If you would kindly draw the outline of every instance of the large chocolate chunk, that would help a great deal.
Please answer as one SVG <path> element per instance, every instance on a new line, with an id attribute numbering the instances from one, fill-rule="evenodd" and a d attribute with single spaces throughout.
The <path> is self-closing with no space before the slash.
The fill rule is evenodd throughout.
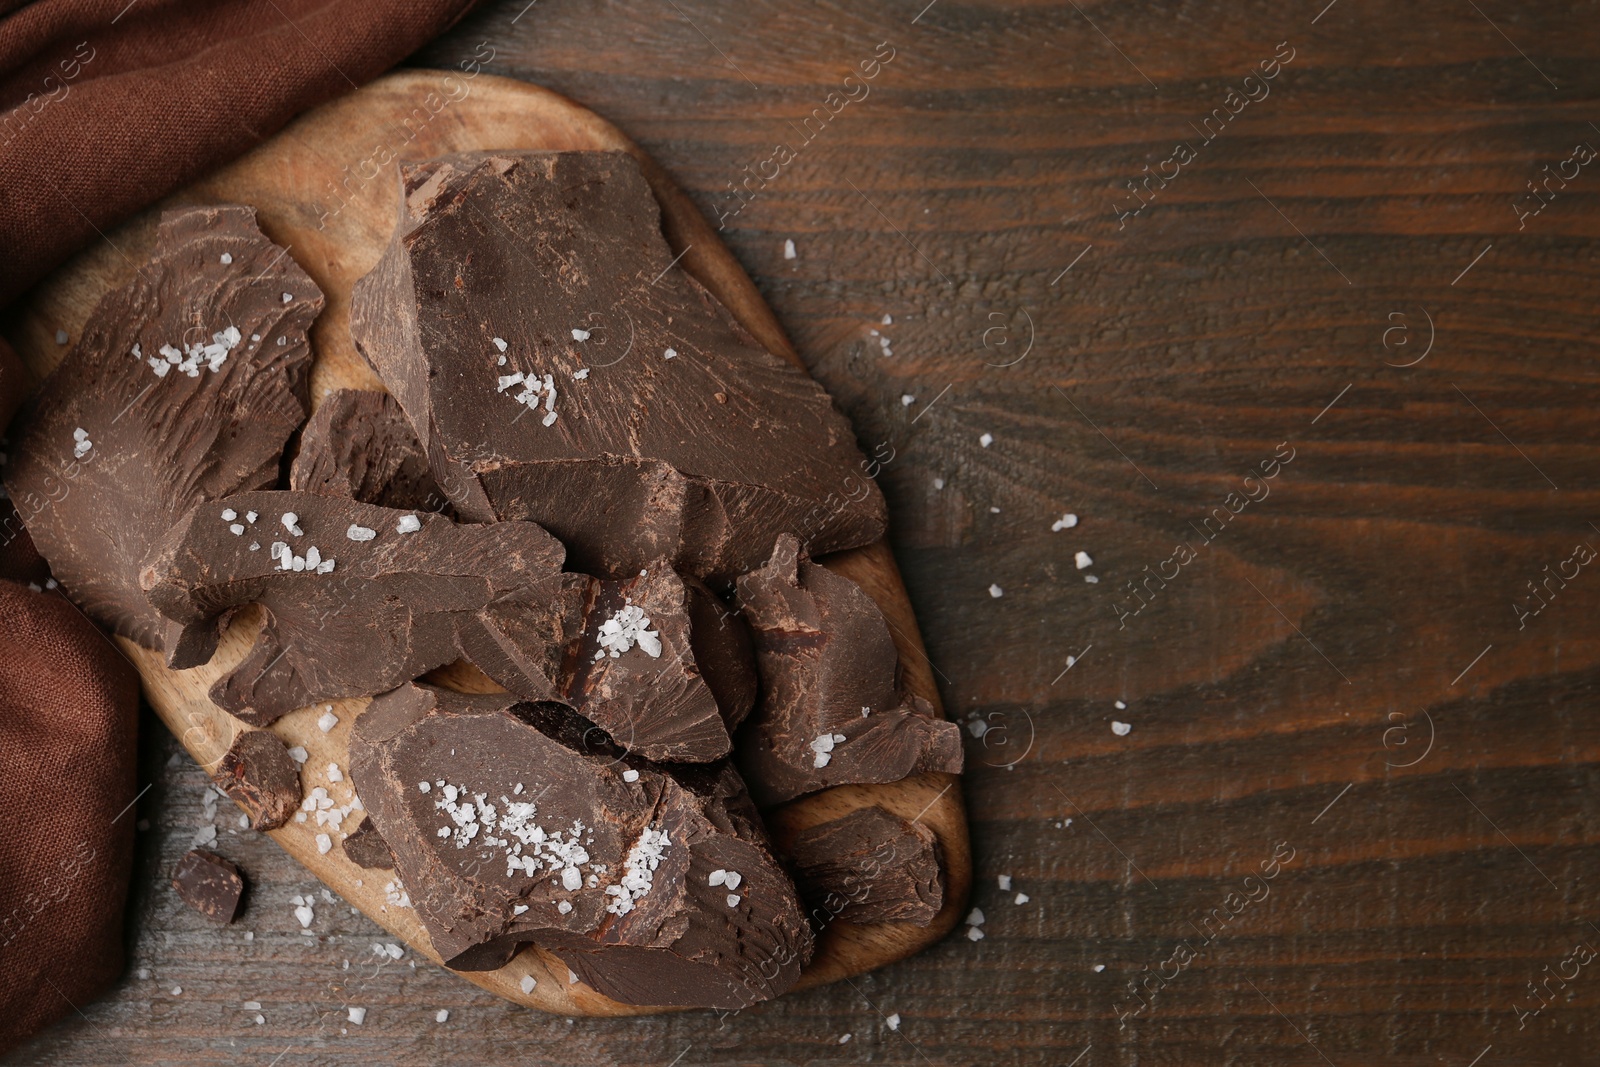
<path id="1" fill-rule="evenodd" d="M 299 450 L 291 468 L 290 489 L 343 497 L 392 508 L 436 511 L 448 503 L 433 478 L 425 456 L 408 419 L 390 395 L 372 390 L 340 390 L 323 399 L 302 432 Z"/>
<path id="2" fill-rule="evenodd" d="M 756 342 L 712 296 L 680 267 L 662 235 L 659 207 L 634 158 L 620 152 L 496 152 L 401 166 L 403 205 L 392 243 L 377 267 L 354 287 L 351 333 L 416 427 L 436 477 L 461 514 L 471 520 L 532 519 L 566 543 L 578 568 L 609 578 L 626 576 L 662 557 L 696 577 L 729 579 L 759 564 L 778 532 L 793 532 L 813 554 L 872 543 L 885 531 L 885 506 L 847 423 L 815 381 Z"/>
<path id="3" fill-rule="evenodd" d="M 797 836 L 791 854 L 798 886 L 813 914 L 859 924 L 904 922 L 926 927 L 941 909 L 944 901 L 944 878 L 937 839 L 930 829 L 918 822 L 909 822 L 877 806 L 868 806 L 835 820 L 806 829 Z"/>
<path id="4" fill-rule="evenodd" d="M 768 565 L 738 579 L 738 602 L 752 629 L 763 694 L 739 738 L 739 761 L 756 799 L 764 805 L 776 804 L 835 784 L 895 782 L 913 773 L 933 771 L 960 773 L 963 757 L 958 726 L 932 716 L 932 707 L 918 697 L 902 700 L 896 689 L 897 654 L 885 620 L 871 598 L 850 580 L 801 557 L 798 540 L 786 534 L 778 539 Z"/>
<path id="5" fill-rule="evenodd" d="M 544 610 L 561 597 L 561 546 L 534 523 L 459 525 L 438 515 L 405 512 L 309 493 L 262 492 L 242 494 L 198 506 L 177 525 L 157 550 L 142 578 L 149 601 L 172 626 L 168 666 L 183 668 L 206 662 L 215 650 L 220 626 L 242 605 L 259 602 L 269 615 L 247 657 L 212 687 L 212 700 L 254 725 L 265 725 L 291 710 L 318 701 L 380 692 L 458 658 L 462 628 L 479 626 L 476 615 L 497 599 L 522 597 L 532 610 Z"/>
<path id="6" fill-rule="evenodd" d="M 175 868 L 172 883 L 182 900 L 209 919 L 224 924 L 232 922 L 237 915 L 245 886 L 243 878 L 235 864 L 208 851 L 195 849 L 183 855 Z"/>
<path id="7" fill-rule="evenodd" d="M 795 982 L 814 945 L 792 884 L 771 856 L 760 821 L 730 766 L 665 770 L 594 739 L 576 717 L 557 705 L 520 703 L 512 696 L 471 696 L 411 683 L 376 699 L 357 719 L 351 745 L 351 774 L 372 819 L 393 852 L 397 869 L 436 949 L 452 968 L 479 969 L 499 966 L 524 942 L 533 941 L 554 952 L 595 989 L 619 1001 L 646 1005 L 740 1007 L 778 995 Z"/>
<path id="8" fill-rule="evenodd" d="M 237 737 L 212 774 L 212 780 L 246 812 L 253 829 L 264 831 L 278 828 L 290 820 L 299 808 L 302 800 L 299 767 L 281 741 L 272 733 L 262 730 L 246 730 Z"/>
<path id="9" fill-rule="evenodd" d="M 34 542 L 72 599 L 96 621 L 151 648 L 164 648 L 161 621 L 141 593 L 138 574 L 153 545 L 195 503 L 276 483 L 284 441 L 305 420 L 310 352 L 305 333 L 323 305 L 323 295 L 287 253 L 261 235 L 250 207 L 222 206 L 172 210 L 163 215 L 154 252 L 129 284 L 105 295 L 90 316 L 82 336 L 18 423 L 5 483 L 25 514 Z"/>

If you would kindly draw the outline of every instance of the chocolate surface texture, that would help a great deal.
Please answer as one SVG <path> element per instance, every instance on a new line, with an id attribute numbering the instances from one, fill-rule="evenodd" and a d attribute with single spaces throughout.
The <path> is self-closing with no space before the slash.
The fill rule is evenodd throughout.
<path id="1" fill-rule="evenodd" d="M 252 829 L 264 831 L 278 828 L 290 820 L 300 807 L 302 796 L 299 769 L 286 747 L 275 735 L 263 730 L 246 730 L 238 735 L 212 774 L 212 781 L 232 798 L 247 815 Z"/>
<path id="2" fill-rule="evenodd" d="M 193 667 L 212 658 L 222 625 L 245 604 L 260 603 L 269 613 L 248 655 L 210 690 L 215 703 L 258 726 L 312 702 L 383 692 L 464 655 L 489 676 L 524 699 L 567 702 L 628 749 L 651 758 L 693 762 L 721 758 L 731 751 L 730 731 L 752 706 L 756 683 L 746 630 L 705 587 L 662 566 L 620 583 L 561 571 L 563 547 L 533 522 L 458 524 L 438 515 L 383 508 L 337 497 L 269 491 L 214 500 L 194 510 L 158 548 L 142 578 L 148 598 L 173 628 L 169 667 Z"/>
<path id="3" fill-rule="evenodd" d="M 340 390 L 323 399 L 302 432 L 299 449 L 291 469 L 289 486 L 292 490 L 345 497 L 366 503 L 407 510 L 438 511 L 448 503 L 431 474 L 425 454 L 408 419 L 390 395 L 372 390 Z"/>
<path id="4" fill-rule="evenodd" d="M 795 982 L 814 945 L 791 882 L 772 857 L 760 821 L 730 766 L 666 769 L 589 738 L 581 721 L 558 705 L 522 703 L 510 696 L 465 695 L 412 683 L 376 699 L 357 719 L 351 745 L 351 774 L 372 819 L 393 852 L 398 871 L 437 951 L 456 969 L 485 969 L 503 964 L 522 942 L 533 941 L 557 955 L 597 991 L 627 1004 L 739 1008 L 778 995 Z"/>
<path id="5" fill-rule="evenodd" d="M 933 771 L 960 773 L 963 757 L 958 726 L 933 716 L 931 705 L 917 697 L 904 698 L 896 688 L 897 655 L 886 621 L 869 596 L 848 579 L 801 557 L 795 537 L 780 536 L 767 565 L 739 578 L 737 602 L 752 628 L 762 689 L 761 701 L 739 736 L 739 762 L 757 802 L 772 805 L 837 784 L 895 782 L 911 774 Z"/>
<path id="6" fill-rule="evenodd" d="M 801 893 L 812 916 L 860 924 L 903 922 L 926 927 L 940 911 L 944 900 L 944 878 L 937 839 L 930 829 L 918 822 L 907 821 L 878 806 L 868 806 L 835 820 L 806 829 L 796 837 L 790 857 Z"/>
<path id="7" fill-rule="evenodd" d="M 235 864 L 211 852 L 195 849 L 183 855 L 176 866 L 172 882 L 181 899 L 207 918 L 219 923 L 231 923 L 237 915 L 244 890 L 244 880 Z"/>
<path id="8" fill-rule="evenodd" d="M 368 869 L 394 869 L 395 862 L 392 852 L 378 831 L 369 815 L 363 818 L 360 824 L 342 840 L 341 846 L 347 857 L 359 866 Z"/>
<path id="9" fill-rule="evenodd" d="M 169 210 L 162 218 L 153 255 L 126 286 L 106 294 L 91 314 L 80 339 L 14 426 L 14 446 L 4 479 L 40 552 L 75 603 L 98 623 L 151 648 L 165 649 L 162 621 L 142 595 L 138 576 L 149 550 L 194 503 L 276 483 L 283 444 L 306 418 L 309 359 L 306 331 L 324 304 L 322 294 L 288 254 L 261 235 L 251 208 L 224 206 Z"/>
<path id="10" fill-rule="evenodd" d="M 818 383 L 756 342 L 711 295 L 678 265 L 661 232 L 659 206 L 633 158 L 621 152 L 509 152 L 451 157 L 402 167 L 403 209 L 392 243 L 377 267 L 355 285 L 351 333 L 415 426 L 437 479 L 462 516 L 471 520 L 528 519 L 541 523 L 568 546 L 575 567 L 608 578 L 625 577 L 663 557 L 695 577 L 727 580 L 761 563 L 777 533 L 794 532 L 812 554 L 869 544 L 885 532 L 885 506 L 847 424 Z"/>

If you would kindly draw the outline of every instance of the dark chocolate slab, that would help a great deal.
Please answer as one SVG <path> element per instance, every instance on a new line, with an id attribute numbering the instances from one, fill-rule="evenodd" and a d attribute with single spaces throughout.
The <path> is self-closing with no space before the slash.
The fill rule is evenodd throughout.
<path id="1" fill-rule="evenodd" d="M 885 532 L 885 505 L 847 424 L 819 384 L 758 344 L 708 292 L 678 266 L 661 232 L 660 209 L 632 156 L 620 152 L 506 152 L 451 157 L 402 167 L 404 205 L 391 245 L 378 265 L 354 289 L 351 329 L 357 344 L 412 420 L 439 482 L 462 515 L 473 520 L 532 519 L 567 543 L 575 567 L 605 577 L 622 578 L 664 557 L 686 574 L 727 580 L 761 563 L 777 533 L 793 532 L 813 554 L 872 543 Z"/>
<path id="2" fill-rule="evenodd" d="M 357 719 L 351 745 L 351 773 L 370 815 L 395 856 L 396 868 L 437 951 L 458 970 L 501 966 L 522 942 L 534 941 L 559 956 L 599 993 L 632 1004 L 737 1008 L 778 995 L 795 982 L 814 945 L 792 884 L 772 857 L 759 818 L 730 765 L 667 770 L 592 739 L 580 719 L 558 705 L 521 703 L 511 696 L 471 696 L 411 683 L 376 699 Z"/>
<path id="3" fill-rule="evenodd" d="M 152 547 L 189 508 L 202 501 L 275 484 L 284 443 L 306 418 L 310 352 L 305 333 L 323 306 L 323 295 L 290 255 L 260 234 L 251 207 L 218 206 L 180 209 L 163 214 L 154 251 L 130 283 L 105 295 L 91 314 L 80 339 L 15 424 L 6 484 L 26 515 L 33 541 L 73 601 L 96 621 L 151 648 L 164 649 L 161 621 L 141 592 L 138 574 Z"/>
<path id="4" fill-rule="evenodd" d="M 885 619 L 869 596 L 848 579 L 801 557 L 796 538 L 780 536 L 767 565 L 738 579 L 738 605 L 751 626 L 762 688 L 760 702 L 738 737 L 738 760 L 756 800 L 768 806 L 837 784 L 895 782 L 911 774 L 932 771 L 959 773 L 964 759 L 957 725 L 937 718 L 925 700 L 901 697 L 896 685 L 897 654 Z"/>

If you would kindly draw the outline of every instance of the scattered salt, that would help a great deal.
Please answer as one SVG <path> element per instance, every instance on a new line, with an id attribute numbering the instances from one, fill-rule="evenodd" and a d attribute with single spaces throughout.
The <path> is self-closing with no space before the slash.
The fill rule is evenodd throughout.
<path id="1" fill-rule="evenodd" d="M 638 770 L 628 769 L 622 772 L 622 777 L 625 782 L 632 783 L 637 782 L 640 776 Z"/>
<path id="2" fill-rule="evenodd" d="M 1054 522 L 1051 528 L 1053 532 L 1058 532 L 1064 529 L 1068 529 L 1076 526 L 1078 522 L 1078 518 L 1075 514 L 1069 513 L 1064 513 L 1062 517 Z"/>
<path id="3" fill-rule="evenodd" d="M 669 360 L 674 358 L 678 355 L 674 348 L 669 347 L 664 350 L 664 358 Z"/>
<path id="4" fill-rule="evenodd" d="M 1093 564 L 1093 559 L 1087 552 L 1080 550 L 1075 553 L 1074 559 L 1075 565 L 1078 570 L 1082 570 L 1087 568 Z"/>
<path id="5" fill-rule="evenodd" d="M 308 760 L 308 751 L 302 746 L 293 746 L 288 751 L 289 756 L 298 763 L 303 764 Z"/>
<path id="6" fill-rule="evenodd" d="M 325 855 L 331 850 L 332 844 L 331 838 L 328 834 L 322 833 L 318 833 L 315 838 L 319 853 Z"/>
<path id="7" fill-rule="evenodd" d="M 994 439 L 992 435 L 986 432 L 979 436 L 979 442 L 982 447 L 987 448 L 991 445 Z"/>
<path id="8" fill-rule="evenodd" d="M 1016 905 L 1022 905 L 1029 902 L 1030 898 L 1026 893 L 1018 892 L 1013 900 Z"/>
<path id="9" fill-rule="evenodd" d="M 1113 720 L 1111 724 L 1112 732 L 1117 736 L 1127 736 L 1131 730 L 1131 724 L 1124 722 Z"/>
<path id="10" fill-rule="evenodd" d="M 797 258 L 797 253 L 795 245 L 792 239 L 786 239 L 784 243 L 784 248 L 783 252 L 785 260 L 793 260 Z"/>
<path id="11" fill-rule="evenodd" d="M 225 252 L 220 255 L 220 262 L 224 265 L 230 265 L 233 261 L 233 256 L 229 253 Z"/>
<path id="12" fill-rule="evenodd" d="M 991 584 L 988 591 L 992 598 L 999 598 L 1003 596 L 1003 589 L 997 584 Z"/>
<path id="13" fill-rule="evenodd" d="M 367 1009 L 364 1007 L 355 1007 L 353 1006 L 348 1008 L 348 1018 L 351 1023 L 355 1025 L 363 1025 L 366 1015 Z"/>
<path id="14" fill-rule="evenodd" d="M 899 1013 L 893 1013 L 886 1018 L 886 1022 L 891 1031 L 898 1031 L 901 1020 Z"/>
<path id="15" fill-rule="evenodd" d="M 498 351 L 503 353 L 507 351 L 508 344 L 503 338 L 497 337 L 492 338 L 492 342 Z"/>
<path id="16" fill-rule="evenodd" d="M 571 331 L 572 340 L 581 342 L 590 339 L 590 331 L 574 328 Z"/>
<path id="17" fill-rule="evenodd" d="M 531 994 L 537 983 L 536 979 L 530 975 L 526 975 L 521 980 L 521 989 L 524 994 Z"/>
<path id="18" fill-rule="evenodd" d="M 444 1023 L 448 1021 L 450 1012 L 446 1009 L 440 1009 L 435 1016 L 436 1023 Z"/>
<path id="19" fill-rule="evenodd" d="M 651 621 L 638 605 L 626 604 L 601 625 L 598 640 L 600 653 L 608 654 L 613 659 L 618 658 L 636 645 L 653 658 L 659 658 L 662 650 L 659 631 L 649 629 Z"/>
<path id="20" fill-rule="evenodd" d="M 317 719 L 317 725 L 322 732 L 326 734 L 332 731 L 338 724 L 340 720 L 338 716 L 333 713 L 330 709 L 324 711 L 322 715 Z"/>
<path id="21" fill-rule="evenodd" d="M 997 879 L 999 889 L 1003 891 L 1009 891 L 1012 887 L 1012 883 L 1011 876 L 1006 874 L 1000 874 Z"/>
<path id="22" fill-rule="evenodd" d="M 356 524 L 351 524 L 346 531 L 346 538 L 354 542 L 363 542 L 373 540 L 376 536 L 376 531 Z"/>
<path id="23" fill-rule="evenodd" d="M 915 396 L 911 394 L 902 394 L 900 399 L 903 406 L 910 407 L 915 401 Z"/>
<path id="24" fill-rule="evenodd" d="M 55 340 L 58 345 L 65 345 L 69 339 L 69 335 L 67 331 L 58 329 L 55 333 Z"/>
<path id="25" fill-rule="evenodd" d="M 414 514 L 408 514 L 400 518 L 397 523 L 396 528 L 397 532 L 403 534 L 410 534 L 421 530 L 421 520 Z"/>

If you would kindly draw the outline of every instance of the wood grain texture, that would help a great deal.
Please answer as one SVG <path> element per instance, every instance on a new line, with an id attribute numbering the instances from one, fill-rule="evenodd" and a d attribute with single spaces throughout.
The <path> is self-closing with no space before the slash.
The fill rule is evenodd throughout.
<path id="1" fill-rule="evenodd" d="M 866 442 L 897 449 L 884 476 L 896 546 L 947 708 L 1004 730 L 969 742 L 966 786 L 986 938 L 954 937 L 896 966 L 723 1019 L 691 1015 L 564 1025 L 449 992 L 433 968 L 349 980 L 337 957 L 363 928 L 336 926 L 321 948 L 302 947 L 284 905 L 292 864 L 237 846 L 262 871 L 259 964 L 246 979 L 232 966 L 238 933 L 218 937 L 147 889 L 135 955 L 153 970 L 20 1054 L 25 1063 L 215 1062 L 220 1044 L 232 1059 L 293 1062 L 638 1064 L 1401 1065 L 1589 1065 L 1600 1032 L 1600 971 L 1531 993 L 1582 942 L 1599 949 L 1600 799 L 1598 580 L 1586 568 L 1520 630 L 1512 604 L 1584 540 L 1600 549 L 1596 333 L 1600 174 L 1588 165 L 1519 229 L 1516 200 L 1583 141 L 1600 148 L 1597 6 L 1494 2 L 1042 4 L 914 3 L 577 3 L 489 4 L 416 60 L 451 68 L 488 40 L 495 72 L 536 80 L 592 106 L 645 148 L 715 221 L 744 177 L 885 39 L 897 55 L 722 231 L 815 374 L 844 405 Z M 1283 40 L 1296 50 L 1263 100 L 1250 103 L 1123 229 L 1128 181 L 1157 166 Z M 1281 843 L 1295 858 L 1135 1015 L 1127 983 L 1174 968 L 1175 954 Z M 195 826 L 192 775 L 165 772 L 145 855 L 171 863 Z M 1209 543 L 1195 528 L 1283 441 L 1296 458 Z M 1198 556 L 1122 629 L 1115 608 L 1187 538 Z M 352 995 L 373 1008 L 364 1030 L 316 1024 Z M 235 1006 L 262 991 L 276 998 L 262 1028 Z M 1078 549 L 1094 557 L 1089 586 L 1072 561 Z"/>

